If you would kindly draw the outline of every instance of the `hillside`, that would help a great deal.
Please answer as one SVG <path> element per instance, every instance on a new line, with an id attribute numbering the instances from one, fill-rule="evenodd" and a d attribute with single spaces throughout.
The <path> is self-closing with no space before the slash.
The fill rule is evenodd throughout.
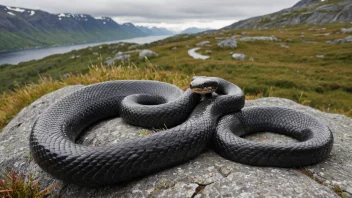
<path id="1" fill-rule="evenodd" d="M 203 28 L 191 27 L 189 28 L 188 28 L 184 30 L 181 32 L 179 33 L 182 34 L 193 34 L 209 30 L 212 30 L 209 28 Z"/>
<path id="2" fill-rule="evenodd" d="M 344 30 L 352 27 L 348 22 L 343 24 L 330 24 L 322 26 L 296 25 L 283 28 L 273 28 L 258 30 L 224 30 L 213 32 L 200 33 L 196 35 L 179 35 L 149 44 L 141 45 L 126 43 L 119 43 L 88 48 L 59 55 L 54 55 L 38 60 L 0 67 L 0 78 L 2 82 L 0 86 L 0 91 L 8 91 L 32 82 L 38 82 L 41 77 L 50 77 L 57 80 L 65 78 L 71 74 L 87 73 L 90 67 L 103 64 L 112 57 L 116 58 L 114 64 L 107 67 L 134 65 L 141 69 L 152 63 L 159 70 L 175 72 L 188 76 L 199 75 L 222 77 L 239 85 L 247 95 L 260 97 L 274 96 L 292 99 L 302 104 L 308 105 L 328 112 L 341 113 L 352 116 L 352 78 L 352 41 L 339 42 L 352 35 Z M 195 59 L 188 55 L 187 51 L 204 41 L 209 41 L 210 45 L 204 45 L 197 52 L 211 57 L 206 60 Z M 157 57 L 150 57 L 148 62 L 138 58 L 140 49 L 149 49 L 159 54 Z M 237 42 L 237 49 L 218 47 L 216 43 L 233 37 Z M 271 36 L 268 38 L 276 38 L 271 41 L 247 41 L 254 36 Z M 247 57 L 243 60 L 236 60 L 231 57 L 233 52 L 243 54 Z M 128 59 L 118 61 L 119 52 L 125 54 Z"/>
<path id="3" fill-rule="evenodd" d="M 122 39 L 145 36 L 173 34 L 164 29 L 158 28 L 150 29 L 146 27 L 136 27 L 131 23 L 119 24 L 109 17 L 103 17 L 95 18 L 86 14 L 69 14 L 65 13 L 57 14 L 52 14 L 45 11 L 5 6 L 0 5 L 0 51 L 5 51 L 19 49 L 58 45 L 78 43 L 104 41 Z"/>
<path id="4" fill-rule="evenodd" d="M 320 25 L 328 23 L 343 22 L 352 22 L 352 0 L 302 0 L 293 6 L 293 7 L 282 10 L 278 12 L 262 16 L 255 17 L 237 22 L 222 29 L 251 29 L 260 28 L 281 27 L 289 25 L 300 24 L 305 24 Z"/>

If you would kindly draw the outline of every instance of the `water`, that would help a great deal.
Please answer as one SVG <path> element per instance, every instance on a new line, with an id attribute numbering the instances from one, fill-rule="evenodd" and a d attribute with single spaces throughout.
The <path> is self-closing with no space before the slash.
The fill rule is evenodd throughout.
<path id="1" fill-rule="evenodd" d="M 200 49 L 198 46 L 197 48 L 193 48 L 189 50 L 188 49 L 188 54 L 191 56 L 196 59 L 200 59 L 205 60 L 209 58 L 209 56 L 202 55 L 196 52 L 196 51 Z"/>
<path id="2" fill-rule="evenodd" d="M 151 43 L 151 42 L 163 39 L 170 36 L 149 36 L 147 37 L 140 37 L 129 39 L 110 41 L 104 42 L 90 43 L 71 45 L 54 47 L 34 49 L 30 49 L 17 51 L 4 52 L 0 52 L 0 65 L 5 64 L 18 64 L 18 63 L 32 60 L 37 59 L 41 59 L 47 56 L 55 54 L 60 54 L 69 52 L 73 50 L 83 49 L 84 48 L 96 46 L 103 44 L 108 44 L 122 42 L 128 42 L 140 44 Z"/>

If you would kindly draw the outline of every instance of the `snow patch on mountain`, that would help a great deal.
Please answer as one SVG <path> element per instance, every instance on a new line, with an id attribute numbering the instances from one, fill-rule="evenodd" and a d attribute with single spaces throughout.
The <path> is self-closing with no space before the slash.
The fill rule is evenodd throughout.
<path id="1" fill-rule="evenodd" d="M 6 12 L 11 15 L 16 16 L 15 14 L 11 12 Z"/>
<path id="2" fill-rule="evenodd" d="M 23 12 L 26 10 L 19 8 L 13 8 L 8 6 L 6 7 L 9 11 L 10 10 L 18 12 Z"/>
<path id="3" fill-rule="evenodd" d="M 30 16 L 33 16 L 35 13 L 35 11 L 31 10 L 33 11 L 27 11 L 30 12 Z"/>

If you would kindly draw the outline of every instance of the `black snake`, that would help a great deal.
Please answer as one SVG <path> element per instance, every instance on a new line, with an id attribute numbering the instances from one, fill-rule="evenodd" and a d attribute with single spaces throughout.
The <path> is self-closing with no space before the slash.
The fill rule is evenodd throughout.
<path id="1" fill-rule="evenodd" d="M 198 155 L 208 146 L 224 157 L 237 162 L 252 165 L 286 167 L 299 167 L 316 163 L 326 158 L 332 149 L 333 137 L 328 127 L 310 115 L 294 110 L 276 107 L 258 108 L 243 108 L 245 101 L 243 92 L 239 87 L 221 78 L 209 77 L 197 77 L 191 83 L 191 88 L 184 92 L 175 86 L 163 82 L 130 80 L 124 81 L 113 81 L 96 84 L 83 88 L 67 96 L 55 103 L 39 116 L 34 125 L 30 137 L 30 149 L 33 157 L 40 167 L 55 177 L 66 182 L 87 186 L 100 186 L 123 182 L 171 167 L 194 158 Z M 168 126 L 165 130 L 110 146 L 92 147 L 76 144 L 75 141 L 85 128 L 101 120 L 120 116 L 128 123 L 149 128 L 161 128 Z M 261 131 L 277 132 L 288 135 L 298 139 L 300 143 L 284 144 L 271 144 L 248 141 L 239 137 L 246 134 Z"/>

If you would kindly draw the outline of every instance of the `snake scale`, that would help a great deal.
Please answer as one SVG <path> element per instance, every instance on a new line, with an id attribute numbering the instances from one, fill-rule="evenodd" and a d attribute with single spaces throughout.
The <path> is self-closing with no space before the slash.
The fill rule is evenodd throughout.
<path id="1" fill-rule="evenodd" d="M 34 159 L 40 167 L 53 176 L 66 182 L 86 186 L 101 186 L 115 184 L 127 181 L 159 171 L 193 159 L 209 146 L 222 156 L 233 161 L 251 165 L 285 167 L 299 167 L 314 164 L 328 157 L 332 148 L 333 140 L 332 133 L 326 125 L 310 115 L 295 110 L 275 107 L 253 107 L 243 108 L 245 101 L 243 91 L 237 86 L 223 79 L 214 77 L 195 77 L 191 83 L 191 89 L 183 91 L 171 84 L 156 81 L 140 80 L 111 81 L 87 86 L 61 99 L 50 107 L 37 118 L 30 135 L 30 149 Z M 167 129 L 145 136 L 108 146 L 93 147 L 76 144 L 76 140 L 86 128 L 99 121 L 120 116 L 127 123 L 148 128 L 163 128 L 167 125 Z M 240 137 L 244 135 L 263 131 L 275 132 L 291 136 L 301 142 L 288 144 L 274 144 L 253 142 Z"/>

